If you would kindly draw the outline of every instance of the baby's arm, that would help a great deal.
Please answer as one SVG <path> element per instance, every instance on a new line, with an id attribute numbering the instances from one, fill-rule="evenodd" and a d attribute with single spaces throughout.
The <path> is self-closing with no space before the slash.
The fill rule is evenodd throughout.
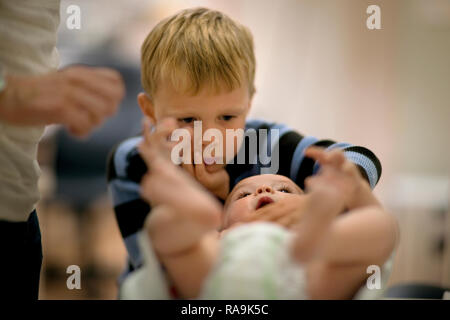
<path id="1" fill-rule="evenodd" d="M 218 232 L 215 230 L 207 230 L 198 223 L 194 221 L 188 221 L 176 218 L 176 214 L 171 208 L 159 206 L 150 215 L 146 223 L 146 230 L 149 234 L 152 244 L 159 259 L 166 268 L 169 276 L 182 297 L 187 299 L 192 298 L 196 298 L 199 294 L 205 278 L 209 273 L 217 258 L 218 246 Z"/>
<path id="2" fill-rule="evenodd" d="M 322 170 L 320 174 L 309 179 L 306 183 L 309 190 L 309 207 L 310 213 L 306 215 L 298 229 L 297 238 L 294 244 L 294 254 L 299 261 L 307 264 L 309 289 L 312 298 L 351 298 L 367 277 L 366 269 L 370 265 L 376 265 L 380 266 L 388 259 L 397 241 L 398 231 L 395 219 L 383 209 L 372 193 L 370 189 L 354 167 L 348 163 L 340 152 L 321 154 L 322 150 L 312 150 L 314 155 L 322 165 Z M 342 215 L 344 208 L 351 209 Z"/>
<path id="3" fill-rule="evenodd" d="M 222 208 L 217 200 L 183 170 L 161 156 L 163 150 L 151 146 L 148 127 L 144 131 L 144 142 L 139 146 L 140 152 L 149 169 L 147 173 L 143 178 L 141 184 L 141 196 L 152 204 L 153 208 L 146 221 L 145 226 L 159 259 L 167 269 L 169 275 L 184 298 L 195 298 L 198 294 L 202 285 L 203 281 L 214 261 L 218 234 L 217 230 L 221 221 Z"/>
<path id="4" fill-rule="evenodd" d="M 398 233 L 394 219 L 386 212 L 378 207 L 372 206 L 351 211 L 334 219 L 326 230 L 325 234 L 317 248 L 314 258 L 307 263 L 307 267 L 309 287 L 308 291 L 312 298 L 325 299 L 350 299 L 369 276 L 366 271 L 368 266 L 373 265 L 382 266 L 390 256 L 395 245 Z"/>
<path id="5" fill-rule="evenodd" d="M 317 259 L 323 260 L 330 265 L 363 264 L 368 266 L 373 264 L 380 266 L 385 262 L 392 252 L 397 241 L 398 233 L 396 222 L 392 216 L 381 208 L 373 206 L 353 210 L 334 219 L 327 230 L 322 242 L 317 251 Z"/>

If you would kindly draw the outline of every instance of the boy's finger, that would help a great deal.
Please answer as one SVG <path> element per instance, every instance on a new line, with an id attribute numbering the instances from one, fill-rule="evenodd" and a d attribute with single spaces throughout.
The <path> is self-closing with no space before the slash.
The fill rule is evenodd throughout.
<path id="1" fill-rule="evenodd" d="M 286 215 L 277 220 L 276 223 L 277 223 L 285 227 L 290 227 L 295 223 L 296 223 L 297 218 L 296 215 L 292 214 L 288 214 L 290 215 Z"/>
<path id="2" fill-rule="evenodd" d="M 203 158 L 200 164 L 195 164 L 194 169 L 195 167 L 195 175 L 196 177 L 200 182 L 207 183 L 211 180 L 209 178 L 209 174 L 206 170 L 205 163 L 204 165 Z M 198 152 L 196 155 L 196 158 L 194 155 L 194 159 L 197 158 L 201 159 L 201 154 L 200 156 Z"/>

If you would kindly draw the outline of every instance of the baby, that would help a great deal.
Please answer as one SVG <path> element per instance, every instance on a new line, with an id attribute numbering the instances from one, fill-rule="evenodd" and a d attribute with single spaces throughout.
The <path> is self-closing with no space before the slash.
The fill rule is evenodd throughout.
<path id="1" fill-rule="evenodd" d="M 151 202 L 153 209 L 146 222 L 146 231 L 157 258 L 166 269 L 169 278 L 182 298 L 233 299 L 351 299 L 368 278 L 367 267 L 371 265 L 383 265 L 394 249 L 399 234 L 394 218 L 384 210 L 372 194 L 369 186 L 361 176 L 357 168 L 338 150 L 327 152 L 319 148 L 309 148 L 305 155 L 318 161 L 321 166 L 320 173 L 305 180 L 306 193 L 289 179 L 279 175 L 259 175 L 242 180 L 230 193 L 223 209 L 218 201 L 184 171 L 167 161 L 161 153 L 150 146 L 149 131 L 146 128 L 140 150 L 149 169 L 141 184 L 141 195 Z M 278 210 L 284 203 L 291 205 L 290 214 L 278 214 L 286 210 Z"/>

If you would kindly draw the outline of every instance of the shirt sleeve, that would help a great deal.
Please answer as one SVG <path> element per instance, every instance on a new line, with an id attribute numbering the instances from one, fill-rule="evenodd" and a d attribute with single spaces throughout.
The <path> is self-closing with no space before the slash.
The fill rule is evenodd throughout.
<path id="1" fill-rule="evenodd" d="M 347 159 L 356 164 L 363 177 L 370 185 L 373 190 L 380 178 L 382 170 L 380 162 L 373 152 L 364 147 L 352 145 L 351 143 L 337 142 L 333 140 L 325 139 L 321 140 L 315 137 L 303 135 L 282 124 L 270 123 L 258 120 L 254 120 L 247 123 L 247 128 L 252 128 L 258 131 L 258 139 L 260 139 L 260 130 L 264 129 L 268 131 L 267 137 L 271 144 L 268 148 L 272 150 L 272 154 L 276 150 L 279 154 L 279 164 L 277 173 L 288 177 L 294 181 L 303 189 L 304 187 L 304 181 L 307 177 L 317 173 L 320 168 L 318 164 L 313 159 L 306 157 L 304 153 L 307 148 L 311 146 L 318 146 L 330 150 L 338 148 L 342 150 Z M 277 130 L 277 134 L 273 134 L 273 130 Z"/>
<path id="2" fill-rule="evenodd" d="M 139 190 L 140 180 L 147 170 L 146 166 L 139 154 L 137 150 L 137 146 L 143 137 L 135 137 L 124 141 L 113 149 L 108 157 L 107 170 L 108 190 L 111 196 L 117 223 L 126 247 L 132 269 L 138 268 L 142 263 L 142 259 L 138 244 L 137 235 L 141 229 L 150 210 L 149 204 L 140 197 Z"/>

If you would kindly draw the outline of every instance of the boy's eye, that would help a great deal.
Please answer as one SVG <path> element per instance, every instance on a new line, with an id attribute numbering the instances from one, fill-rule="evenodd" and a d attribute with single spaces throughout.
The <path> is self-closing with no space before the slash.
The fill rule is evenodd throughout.
<path id="1" fill-rule="evenodd" d="M 241 192 L 237 198 L 236 200 L 238 200 L 244 198 L 249 195 L 251 194 L 248 192 L 244 192 L 246 191 L 242 192 Z"/>
<path id="2" fill-rule="evenodd" d="M 181 122 L 182 122 L 186 124 L 188 124 L 192 123 L 195 119 L 192 117 L 189 117 L 185 118 L 181 118 L 177 120 Z"/>
<path id="3" fill-rule="evenodd" d="M 230 115 L 224 115 L 220 117 L 222 119 L 220 120 L 228 121 L 234 118 L 234 116 Z"/>

